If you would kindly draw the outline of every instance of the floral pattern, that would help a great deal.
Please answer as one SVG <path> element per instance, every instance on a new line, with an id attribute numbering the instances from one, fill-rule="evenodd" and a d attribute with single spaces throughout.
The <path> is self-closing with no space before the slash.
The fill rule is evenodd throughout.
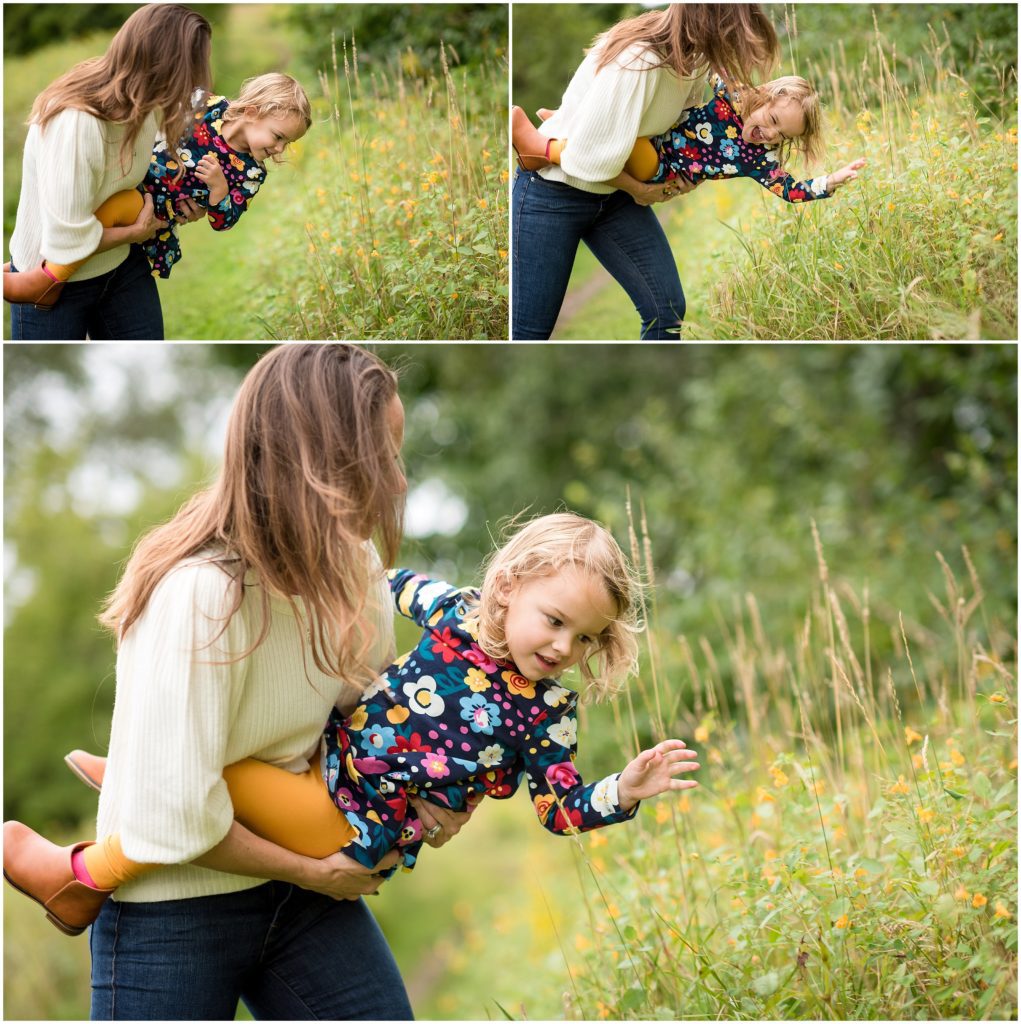
<path id="1" fill-rule="evenodd" d="M 166 227 L 142 245 L 156 276 L 169 277 L 173 266 L 182 258 L 176 223 L 179 213 L 176 201 L 186 195 L 207 210 L 207 220 L 215 231 L 227 230 L 234 226 L 258 191 L 266 175 L 266 167 L 249 154 L 236 153 L 221 137 L 223 116 L 230 102 L 223 96 L 209 96 L 206 102 L 206 109 L 196 113 L 192 134 L 181 141 L 179 148 L 180 164 L 163 139 L 158 140 L 151 155 L 149 171 L 138 190 L 152 194 L 156 216 L 168 222 Z M 228 194 L 217 206 L 208 207 L 208 186 L 195 173 L 196 165 L 206 153 L 213 153 L 228 183 Z M 183 163 L 184 173 L 177 177 Z"/>
<path id="2" fill-rule="evenodd" d="M 406 570 L 392 570 L 388 576 L 397 609 L 424 629 L 416 649 L 396 661 L 362 696 L 362 701 L 347 719 L 335 711 L 324 733 L 323 775 L 334 801 L 356 828 L 356 837 L 344 852 L 367 866 L 374 866 L 390 849 L 398 848 L 405 870 L 414 867 L 422 841 L 421 826 L 407 797 L 411 794 L 455 810 L 463 810 L 471 794 L 507 799 L 526 781 L 540 823 L 557 834 L 571 834 L 631 819 L 637 810 L 622 811 L 615 801 L 617 774 L 587 786 L 575 767 L 577 731 L 577 694 L 553 680 L 528 681 L 511 661 L 491 659 L 476 644 L 478 591 L 456 588 Z"/>
<path id="3" fill-rule="evenodd" d="M 681 177 L 694 183 L 709 179 L 723 180 L 739 177 L 750 177 L 791 204 L 832 196 L 826 189 L 826 175 L 799 182 L 779 167 L 775 148 L 746 142 L 740 137 L 744 124 L 722 78 L 711 74 L 710 81 L 714 90 L 714 99 L 707 105 L 685 111 L 679 120 L 668 132 L 649 138 L 660 158 L 659 168 L 651 181 L 658 183 Z"/>

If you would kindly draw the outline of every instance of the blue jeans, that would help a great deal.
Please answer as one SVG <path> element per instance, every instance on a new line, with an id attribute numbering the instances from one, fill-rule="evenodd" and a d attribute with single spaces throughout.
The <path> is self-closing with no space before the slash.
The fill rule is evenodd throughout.
<path id="1" fill-rule="evenodd" d="M 92 963 L 92 1020 L 234 1020 L 239 997 L 257 1020 L 412 1020 L 413 1015 L 399 971 L 384 937 L 363 901 L 340 901 L 281 882 L 269 882 L 239 893 L 152 903 L 108 902 L 90 932 Z"/>
<path id="2" fill-rule="evenodd" d="M 685 309 L 684 294 L 669 243 L 652 208 L 640 206 L 625 192 L 617 191 L 608 195 L 588 193 L 559 182 L 545 181 L 538 173 L 518 171 L 514 184 L 512 223 L 513 272 L 513 340 L 549 339 L 565 296 L 579 242 L 584 242 L 610 274 L 624 287 L 641 317 L 641 340 L 679 340 Z"/>
<path id="3" fill-rule="evenodd" d="M 128 257 L 112 271 L 91 279 L 67 282 L 53 309 L 39 310 L 29 303 L 11 304 L 12 340 L 51 340 L 55 341 L 96 340 L 162 340 L 164 336 L 163 317 L 156 283 L 149 262 L 140 246 L 132 244 Z"/>

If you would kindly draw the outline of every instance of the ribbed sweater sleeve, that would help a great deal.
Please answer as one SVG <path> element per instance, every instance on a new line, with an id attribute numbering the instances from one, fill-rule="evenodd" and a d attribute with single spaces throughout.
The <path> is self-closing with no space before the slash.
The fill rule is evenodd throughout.
<path id="1" fill-rule="evenodd" d="M 95 217 L 96 197 L 100 191 L 106 155 L 101 121 L 79 110 L 68 109 L 61 112 L 47 126 L 39 137 L 39 163 L 47 169 L 47 182 L 38 192 L 41 223 L 41 250 L 54 263 L 69 263 L 89 256 L 101 242 L 103 227 Z"/>
<path id="2" fill-rule="evenodd" d="M 603 182 L 616 177 L 622 170 L 639 134 L 639 126 L 658 79 L 648 70 L 642 70 L 639 62 L 632 61 L 626 68 L 616 62 L 604 68 L 595 75 L 583 102 L 575 113 L 568 145 L 562 156 L 561 165 L 566 175 L 592 182 Z"/>
<path id="3" fill-rule="evenodd" d="M 249 645 L 242 615 L 234 615 L 223 634 L 219 634 L 231 604 L 231 582 L 225 573 L 212 564 L 190 564 L 174 569 L 157 585 L 142 616 L 132 626 L 122 644 L 117 671 L 129 673 L 136 683 L 132 697 L 131 724 L 124 753 L 132 771 L 122 779 L 122 841 L 126 855 L 141 862 L 180 863 L 192 860 L 218 843 L 230 828 L 234 810 L 221 772 L 228 762 L 228 739 L 243 689 L 247 660 L 230 662 Z"/>

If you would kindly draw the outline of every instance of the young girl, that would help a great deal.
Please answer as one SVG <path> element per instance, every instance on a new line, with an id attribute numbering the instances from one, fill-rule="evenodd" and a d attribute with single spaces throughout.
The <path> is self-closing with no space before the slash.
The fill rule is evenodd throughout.
<path id="1" fill-rule="evenodd" d="M 748 176 L 791 204 L 830 197 L 841 186 L 854 179 L 865 161 L 859 158 L 836 172 L 799 182 L 782 169 L 792 148 L 814 161 L 821 151 L 821 126 L 818 95 L 805 79 L 787 76 L 731 94 L 721 76 L 712 73 L 709 80 L 715 96 L 709 104 L 687 110 L 667 133 L 637 140 L 623 171 L 640 182 L 665 183 L 681 178 L 693 184 L 709 179 L 722 180 Z M 513 108 L 513 142 L 525 170 L 533 170 L 550 163 L 559 164 L 569 139 L 548 139 L 532 126 L 523 110 Z M 609 184 L 622 184 L 620 177 Z M 669 186 L 663 194 L 672 195 Z"/>
<path id="2" fill-rule="evenodd" d="M 491 559 L 481 589 L 458 589 L 403 569 L 387 573 L 397 610 L 424 628 L 417 648 L 399 659 L 365 692 L 351 716 L 332 713 L 323 737 L 320 765 L 302 776 L 250 759 L 224 771 L 237 820 L 258 834 L 299 852 L 323 856 L 338 848 L 364 866 L 373 867 L 395 847 L 407 871 L 414 867 L 423 839 L 421 821 L 408 799 L 414 795 L 451 810 L 466 810 L 472 797 L 508 798 L 525 778 L 536 813 L 543 826 L 556 834 L 571 834 L 631 819 L 641 799 L 698 785 L 673 776 L 699 767 L 682 740 L 666 740 L 640 753 L 619 772 L 586 786 L 575 768 L 578 694 L 559 684 L 559 676 L 577 664 L 591 696 L 610 694 L 635 667 L 637 587 L 620 548 L 604 528 L 575 514 L 564 513 L 537 518 L 518 531 Z M 97 845 L 81 844 L 73 856 L 75 877 L 99 890 L 110 890 L 152 868 L 127 860 L 115 834 Z M 81 777 L 101 784 L 103 760 L 76 753 L 69 761 Z M 38 899 L 22 880 L 9 875 L 12 884 Z"/>
<path id="3" fill-rule="evenodd" d="M 141 245 L 156 276 L 167 278 L 182 255 L 175 221 L 184 213 L 179 200 L 187 197 L 207 211 L 207 219 L 214 231 L 227 230 L 235 225 L 265 180 L 267 158 L 277 160 L 288 144 L 303 136 L 311 124 L 311 107 L 302 86 L 287 74 L 271 73 L 246 80 L 234 102 L 220 96 L 207 96 L 203 109 L 195 113 L 192 130 L 175 151 L 163 138 L 155 143 L 146 177 L 137 188 L 115 193 L 94 212 L 103 227 L 125 227 L 134 223 L 143 209 L 145 195 L 152 195 L 154 215 L 167 223 Z M 14 273 L 4 270 L 4 299 L 11 302 L 29 302 L 42 309 L 51 308 L 58 300 L 64 285 L 86 261 L 88 256 L 63 265 L 45 260 L 33 270 Z"/>

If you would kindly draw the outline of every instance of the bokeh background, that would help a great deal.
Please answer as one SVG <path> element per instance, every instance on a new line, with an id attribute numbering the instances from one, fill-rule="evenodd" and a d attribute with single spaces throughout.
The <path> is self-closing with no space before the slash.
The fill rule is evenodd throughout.
<path id="1" fill-rule="evenodd" d="M 815 169 L 798 160 L 788 169 L 799 178 L 836 169 L 863 155 L 869 162 L 861 177 L 830 200 L 791 207 L 752 181 L 706 182 L 689 195 L 656 207 L 671 243 L 687 299 L 685 340 L 972 339 L 1017 338 L 1017 9 L 1015 4 L 765 3 L 781 44 L 781 74 L 798 74 L 812 82 L 821 95 L 827 151 Z M 630 4 L 522 4 L 513 6 L 512 102 L 523 107 L 535 121 L 538 107 L 555 107 L 595 35 L 650 5 Z M 554 337 L 568 340 L 637 339 L 638 319 L 626 295 L 582 245 Z"/>
<path id="2" fill-rule="evenodd" d="M 628 508 L 652 594 L 641 676 L 624 699 L 584 710 L 579 767 L 589 779 L 619 769 L 636 748 L 662 735 L 680 735 L 703 751 L 702 787 L 687 802 L 653 801 L 630 826 L 573 840 L 552 837 L 538 827 L 526 799 L 489 803 L 456 842 L 389 883 L 372 904 L 401 963 L 419 1017 L 819 1017 L 824 1002 L 778 1003 L 801 992 L 828 994 L 838 1016 L 911 1017 L 921 1005 L 942 1014 L 1005 1016 L 1016 992 L 1016 712 L 1016 348 L 1002 345 L 850 346 L 381 346 L 374 349 L 399 370 L 407 417 L 408 514 L 402 562 L 467 585 L 509 515 L 568 507 L 606 522 L 630 550 Z M 240 378 L 265 347 L 242 345 L 4 346 L 4 812 L 67 842 L 94 830 L 95 797 L 70 776 L 60 758 L 72 747 L 105 751 L 114 693 L 114 647 L 94 619 L 137 535 L 165 518 L 217 468 L 227 410 Z M 915 920 L 937 840 L 915 866 L 912 831 L 876 833 L 894 814 L 888 785 L 932 772 L 938 735 L 974 759 L 941 778 L 959 797 L 932 796 L 950 830 L 937 843 L 983 853 L 963 866 L 984 878 L 985 909 L 950 901 L 972 919 L 923 923 L 905 939 L 899 931 Z M 5 1017 L 29 1019 L 82 1018 L 88 1010 L 88 944 L 59 935 L 28 900 L 5 890 Z M 826 850 L 847 872 L 875 872 L 873 943 L 855 950 L 839 923 L 860 912 L 818 894 Z M 906 954 L 930 957 L 926 928 L 939 932 L 947 989 L 968 995 L 915 1002 L 932 978 L 892 978 Z M 778 918 L 777 871 L 797 861 L 807 896 Z M 825 774 L 829 789 L 794 792 L 805 765 Z M 905 744 L 905 724 L 932 743 L 930 761 L 915 768 L 920 742 Z M 807 979 L 779 983 L 807 949 Z M 781 792 L 807 816 L 779 818 Z M 410 643 L 416 628 L 399 620 L 398 645 Z M 834 825 L 819 834 L 814 800 Z M 929 806 L 920 790 L 900 803 Z"/>
<path id="3" fill-rule="evenodd" d="M 159 285 L 167 338 L 202 340 L 328 338 L 482 339 L 507 337 L 507 167 L 502 158 L 506 121 L 508 8 L 506 4 L 287 4 L 199 4 L 213 28 L 212 65 L 215 91 L 232 98 L 246 78 L 271 71 L 287 72 L 301 81 L 313 104 L 313 125 L 304 138 L 290 148 L 284 164 L 272 165 L 263 190 L 231 231 L 214 233 L 201 221 L 182 233 L 183 259 Z M 25 124 L 34 99 L 46 85 L 81 60 L 100 54 L 137 4 L 58 4 L 11 4 L 4 12 L 4 240 L 6 253 L 19 199 Z M 5 337 L 10 337 L 9 314 L 5 312 Z"/>

